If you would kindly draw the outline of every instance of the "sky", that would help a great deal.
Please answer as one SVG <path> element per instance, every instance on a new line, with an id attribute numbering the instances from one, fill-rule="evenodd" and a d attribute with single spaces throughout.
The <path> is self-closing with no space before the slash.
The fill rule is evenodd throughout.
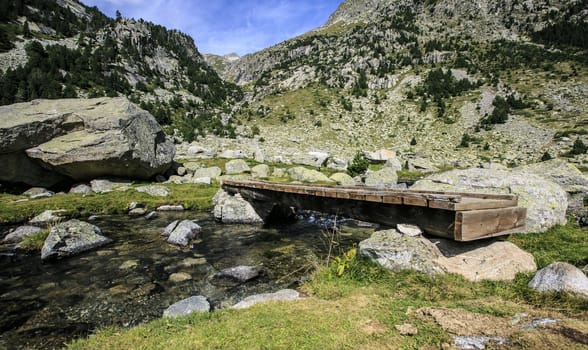
<path id="1" fill-rule="evenodd" d="M 114 17 L 116 10 L 120 11 L 123 17 L 147 20 L 171 29 L 177 29 L 193 37 L 200 52 L 219 54 L 237 53 L 241 56 L 248 53 L 252 53 L 309 31 L 324 24 L 343 0 L 80 0 L 88 6 L 96 6 L 108 16 Z"/>

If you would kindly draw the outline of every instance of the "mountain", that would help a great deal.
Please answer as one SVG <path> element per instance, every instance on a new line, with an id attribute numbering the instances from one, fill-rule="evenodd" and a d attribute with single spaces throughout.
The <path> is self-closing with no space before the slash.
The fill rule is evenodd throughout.
<path id="1" fill-rule="evenodd" d="M 583 1 L 565 1 L 479 0 L 467 2 L 452 0 L 346 0 L 324 26 L 256 53 L 216 66 L 220 75 L 243 87 L 246 100 L 236 117 L 242 125 L 239 130 L 264 141 L 261 146 L 269 150 L 295 148 L 324 150 L 349 157 L 359 150 L 394 149 L 404 158 L 423 157 L 442 167 L 466 166 L 489 161 L 511 165 L 535 161 L 548 156 L 566 156 L 580 164 L 588 160 L 585 155 L 573 151 L 574 141 L 587 143 L 588 87 L 588 14 Z"/>
<path id="2" fill-rule="evenodd" d="M 241 99 L 241 92 L 238 87 L 221 79 L 213 68 L 208 65 L 196 47 L 192 38 L 178 31 L 168 29 L 141 19 L 108 18 L 96 8 L 90 8 L 75 0 L 23 0 L 2 2 L 0 12 L 0 73 L 0 104 L 6 104 L 42 98 L 117 96 L 124 95 L 151 112 L 161 124 L 167 125 L 170 133 L 175 129 L 180 135 L 189 140 L 193 139 L 198 132 L 203 134 L 209 132 L 226 136 L 234 135 L 234 126 L 229 123 L 227 116 L 235 102 Z"/>

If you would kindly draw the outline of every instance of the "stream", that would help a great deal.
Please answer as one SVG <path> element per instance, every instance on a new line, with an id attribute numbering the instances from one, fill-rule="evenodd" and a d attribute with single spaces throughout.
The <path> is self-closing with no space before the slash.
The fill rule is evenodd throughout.
<path id="1" fill-rule="evenodd" d="M 153 221 L 121 215 L 100 217 L 92 222 L 100 228 L 105 236 L 114 239 L 114 243 L 96 250 L 55 262 L 43 263 L 39 254 L 25 254 L 15 250 L 13 245 L 0 245 L 0 349 L 37 349 L 60 348 L 73 339 L 86 336 L 95 330 L 109 325 L 129 327 L 160 318 L 168 306 L 189 296 L 202 295 L 208 298 L 213 309 L 228 307 L 249 295 L 298 287 L 320 264 L 325 264 L 329 247 L 326 226 L 332 227 L 335 218 L 306 213 L 295 224 L 268 227 L 255 225 L 223 225 L 214 221 L 208 212 L 187 212 L 183 213 L 162 213 Z M 192 246 L 183 249 L 166 243 L 161 234 L 166 225 L 177 219 L 194 219 L 203 228 L 198 240 L 194 240 Z M 340 245 L 335 251 L 342 251 L 369 237 L 374 230 L 350 220 L 338 220 Z M 214 277 L 220 270 L 241 265 L 259 266 L 263 273 L 256 279 L 243 283 Z M 9 227 L 0 227 L 0 240 L 8 233 Z"/>

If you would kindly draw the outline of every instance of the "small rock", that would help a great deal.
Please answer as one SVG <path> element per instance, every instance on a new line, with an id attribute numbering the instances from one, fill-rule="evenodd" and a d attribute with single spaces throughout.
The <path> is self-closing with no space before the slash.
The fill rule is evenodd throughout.
<path id="1" fill-rule="evenodd" d="M 418 330 L 417 327 L 411 324 L 404 324 L 400 325 L 395 325 L 395 328 L 401 335 L 406 336 L 413 336 L 418 334 Z"/>
<path id="2" fill-rule="evenodd" d="M 286 177 L 287 175 L 286 169 L 285 168 L 281 168 L 275 167 L 273 171 L 272 176 L 277 177 Z"/>
<path id="3" fill-rule="evenodd" d="M 258 303 L 269 301 L 288 301 L 295 300 L 299 299 L 299 294 L 297 291 L 290 289 L 286 289 L 273 293 L 266 293 L 254 295 L 247 297 L 238 303 L 231 308 L 238 309 L 242 309 L 250 307 Z"/>
<path id="4" fill-rule="evenodd" d="M 331 174 L 330 179 L 334 181 L 339 185 L 346 186 L 353 186 L 356 184 L 354 179 L 352 177 L 345 173 L 336 173 L 332 175 Z"/>
<path id="5" fill-rule="evenodd" d="M 401 233 L 407 236 L 414 237 L 419 236 L 423 234 L 423 232 L 418 226 L 414 225 L 402 224 L 398 224 L 397 226 L 397 230 Z"/>
<path id="6" fill-rule="evenodd" d="M 388 159 L 397 157 L 396 156 L 396 152 L 391 150 L 383 149 L 381 149 L 374 152 L 368 152 L 366 151 L 362 152 L 363 156 L 369 161 L 372 163 L 382 163 L 387 161 Z"/>
<path id="7" fill-rule="evenodd" d="M 30 224 L 36 226 L 46 227 L 53 224 L 63 221 L 67 219 L 66 215 L 67 211 L 65 210 L 46 210 L 29 221 Z"/>
<path id="8" fill-rule="evenodd" d="M 316 170 L 304 168 L 305 167 L 293 167 L 288 170 L 288 173 L 292 180 L 297 181 L 314 183 L 315 182 L 334 183 L 334 181 L 327 177 L 327 176 Z"/>
<path id="9" fill-rule="evenodd" d="M 25 237 L 31 236 L 40 231 L 41 231 L 41 228 L 34 226 L 21 226 L 10 232 L 9 234 L 4 237 L 3 242 L 6 243 L 18 243 L 22 241 Z"/>
<path id="10" fill-rule="evenodd" d="M 89 185 L 85 184 L 76 184 L 78 185 L 74 185 L 70 190 L 69 193 L 74 193 L 86 195 L 92 193 L 92 189 Z"/>
<path id="11" fill-rule="evenodd" d="M 226 277 L 231 278 L 240 282 L 246 282 L 259 276 L 261 271 L 258 267 L 248 266 L 236 266 L 238 267 L 233 267 L 221 270 L 215 277 Z"/>
<path id="12" fill-rule="evenodd" d="M 137 208 L 130 210 L 128 213 L 129 216 L 137 217 L 138 216 L 142 216 L 146 214 L 147 212 L 148 211 L 144 208 Z"/>
<path id="13" fill-rule="evenodd" d="M 401 161 L 397 158 L 396 157 L 388 159 L 384 165 L 384 167 L 390 168 L 397 172 L 402 170 L 402 166 L 403 168 Z"/>
<path id="14" fill-rule="evenodd" d="M 378 171 L 367 171 L 365 179 L 365 184 L 366 186 L 382 188 L 393 188 L 397 183 L 398 177 L 396 172 L 393 168 L 385 167 Z"/>
<path id="15" fill-rule="evenodd" d="M 186 175 L 187 173 L 187 169 L 184 167 L 182 166 L 177 169 L 177 175 L 182 176 Z"/>
<path id="16" fill-rule="evenodd" d="M 136 188 L 136 191 L 143 193 L 145 193 L 151 196 L 158 197 L 166 197 L 170 194 L 170 190 L 167 187 L 159 185 L 152 185 L 150 186 L 145 186 Z"/>
<path id="17" fill-rule="evenodd" d="M 542 319 L 538 319 L 531 322 L 522 326 L 521 328 L 528 330 L 547 326 L 556 324 L 558 321 L 554 319 L 548 318 L 544 318 Z"/>
<path id="18" fill-rule="evenodd" d="M 153 211 L 149 212 L 146 216 L 145 214 L 145 219 L 147 220 L 151 220 L 156 219 L 159 215 L 156 211 Z"/>
<path id="19" fill-rule="evenodd" d="M 138 266 L 138 261 L 136 260 L 128 260 L 122 263 L 119 267 L 119 269 L 123 270 L 132 269 Z"/>
<path id="20" fill-rule="evenodd" d="M 183 206 L 184 205 L 163 205 L 156 208 L 157 211 L 162 211 L 166 212 L 173 211 L 183 211 L 185 210 Z"/>
<path id="21" fill-rule="evenodd" d="M 131 188 L 132 182 L 127 180 L 115 180 L 99 179 L 95 179 L 90 182 L 91 186 L 93 192 L 98 193 L 105 193 L 115 191 L 125 191 Z"/>
<path id="22" fill-rule="evenodd" d="M 337 158 L 329 158 L 327 162 L 327 168 L 339 171 L 346 171 L 348 167 L 347 161 Z"/>
<path id="23" fill-rule="evenodd" d="M 481 350 L 485 349 L 488 343 L 494 343 L 497 345 L 501 346 L 506 343 L 506 339 L 502 337 L 475 336 L 454 336 L 454 345 L 460 349 L 474 349 Z"/>
<path id="24" fill-rule="evenodd" d="M 209 177 L 200 177 L 198 178 L 194 178 L 192 182 L 196 184 L 205 184 L 209 185 L 212 183 L 212 179 Z"/>
<path id="25" fill-rule="evenodd" d="M 192 296 L 192 297 L 185 299 L 175 303 L 167 308 L 163 313 L 163 317 L 175 317 L 188 315 L 194 312 L 210 312 L 210 305 L 205 296 Z"/>
<path id="26" fill-rule="evenodd" d="M 225 165 L 226 174 L 231 175 L 246 173 L 252 172 L 251 171 L 251 170 L 247 163 L 244 160 L 240 159 L 236 159 L 234 160 L 228 161 Z"/>
<path id="27" fill-rule="evenodd" d="M 240 223 L 250 224 L 259 223 L 263 223 L 263 220 L 257 213 L 250 203 L 245 200 L 238 194 L 232 196 L 220 189 L 213 199 L 213 203 L 215 203 L 214 212 L 214 217 L 223 223 L 231 224 Z"/>
<path id="28" fill-rule="evenodd" d="M 191 278 L 193 277 L 189 274 L 184 272 L 177 272 L 179 273 L 174 273 L 170 275 L 169 280 L 170 281 L 174 283 L 177 283 L 189 280 L 193 279 Z"/>
<path id="29" fill-rule="evenodd" d="M 529 283 L 529 287 L 530 287 L 538 291 L 563 291 L 577 294 L 588 298 L 588 278 L 581 270 L 570 264 L 562 262 L 555 262 L 537 272 L 533 278 Z"/>
<path id="30" fill-rule="evenodd" d="M 142 203 L 136 202 L 131 202 L 128 206 L 128 210 L 133 210 L 139 208 L 143 208 L 146 206 Z"/>
<path id="31" fill-rule="evenodd" d="M 23 195 L 28 197 L 31 199 L 44 198 L 51 197 L 55 195 L 55 193 L 44 188 L 38 187 L 33 187 L 23 193 Z"/>
<path id="32" fill-rule="evenodd" d="M 249 158 L 248 154 L 241 150 L 226 150 L 222 152 L 221 152 L 218 157 L 220 158 L 237 159 L 242 159 Z"/>
<path id="33" fill-rule="evenodd" d="M 194 172 L 193 177 L 194 178 L 202 178 L 207 177 L 215 179 L 221 176 L 222 172 L 221 168 L 217 166 L 213 167 L 198 169 Z"/>

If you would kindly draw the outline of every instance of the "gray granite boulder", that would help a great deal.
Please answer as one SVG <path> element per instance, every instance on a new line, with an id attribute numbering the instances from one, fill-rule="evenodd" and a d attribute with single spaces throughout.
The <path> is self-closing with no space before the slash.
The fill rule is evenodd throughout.
<path id="1" fill-rule="evenodd" d="M 41 187 L 33 187 L 23 193 L 22 195 L 26 196 L 32 199 L 41 198 L 51 197 L 55 195 L 55 193 L 54 192 Z"/>
<path id="2" fill-rule="evenodd" d="M 461 170 L 454 170 L 429 176 L 422 180 L 418 181 L 410 188 L 416 190 L 426 190 L 505 194 L 513 194 L 518 195 L 518 205 L 527 208 L 526 230 L 523 232 L 543 232 L 553 226 L 566 223 L 567 194 L 560 185 L 537 175 L 507 170 L 498 170 L 475 168 Z"/>
<path id="3" fill-rule="evenodd" d="M 89 185 L 85 184 L 79 184 L 72 186 L 72 187 L 69 192 L 70 193 L 74 193 L 86 195 L 92 193 L 92 189 Z"/>
<path id="4" fill-rule="evenodd" d="M 325 166 L 330 155 L 330 154 L 326 152 L 316 151 L 310 151 L 312 152 L 294 154 L 292 157 L 292 163 L 310 166 L 320 169 L 321 167 Z"/>
<path id="5" fill-rule="evenodd" d="M 245 200 L 238 194 L 232 196 L 220 189 L 212 200 L 215 205 L 213 213 L 215 218 L 221 222 L 229 224 L 242 223 L 250 224 L 259 223 L 263 223 L 263 219 L 259 216 L 250 203 Z"/>
<path id="6" fill-rule="evenodd" d="M 300 295 L 297 291 L 290 289 L 286 289 L 273 293 L 265 293 L 254 295 L 247 297 L 238 303 L 231 308 L 238 309 L 243 309 L 248 308 L 258 303 L 270 301 L 290 301 L 299 299 Z"/>
<path id="7" fill-rule="evenodd" d="M 46 210 L 40 214 L 29 220 L 29 224 L 36 226 L 47 227 L 47 226 L 61 222 L 67 219 L 67 210 Z"/>
<path id="8" fill-rule="evenodd" d="M 249 173 L 252 171 L 251 170 L 247 163 L 242 159 L 235 159 L 228 161 L 225 165 L 225 173 L 229 175 L 232 175 L 245 173 Z"/>
<path id="9" fill-rule="evenodd" d="M 10 182 L 24 182 L 33 185 L 46 184 L 51 176 L 38 179 L 31 178 L 31 174 L 39 172 L 39 168 L 49 170 L 49 173 L 77 180 L 86 180 L 102 176 L 115 176 L 146 179 L 166 171 L 171 165 L 175 151 L 173 144 L 166 136 L 155 118 L 123 97 L 117 98 L 42 100 L 0 107 L 0 112 L 3 116 L 0 120 L 0 156 L 12 155 L 13 161 L 9 169 L 0 168 L 0 180 Z M 27 163 L 15 158 L 14 154 L 28 158 Z M 15 168 L 16 161 L 28 166 Z"/>
<path id="10" fill-rule="evenodd" d="M 334 181 L 329 178 L 325 175 L 316 170 L 304 168 L 305 167 L 295 167 L 288 169 L 288 174 L 292 180 L 297 181 L 313 183 L 315 182 L 334 183 Z"/>
<path id="11" fill-rule="evenodd" d="M 184 220 L 182 221 L 175 221 L 168 225 L 165 229 L 162 235 L 168 237 L 167 242 L 173 244 L 181 246 L 187 246 L 194 237 L 201 231 L 201 227 L 193 221 L 189 220 Z"/>
<path id="12" fill-rule="evenodd" d="M 160 197 L 166 197 L 172 192 L 167 187 L 159 185 L 151 185 L 149 186 L 144 186 L 136 188 L 137 193 L 138 192 L 145 193 L 151 196 Z"/>
<path id="13" fill-rule="evenodd" d="M 98 193 L 106 193 L 114 191 L 125 191 L 130 189 L 133 182 L 129 180 L 111 179 L 96 179 L 89 182 L 93 192 Z"/>
<path id="14" fill-rule="evenodd" d="M 382 149 L 372 152 L 367 151 L 363 151 L 362 154 L 366 159 L 372 163 L 384 163 L 388 160 L 396 157 L 396 152 L 391 150 L 383 149 Z"/>
<path id="15" fill-rule="evenodd" d="M 529 283 L 529 287 L 530 287 L 538 291 L 562 291 L 576 294 L 588 298 L 588 278 L 581 270 L 570 264 L 561 262 L 555 262 L 537 272 L 533 278 Z"/>
<path id="16" fill-rule="evenodd" d="M 85 251 L 92 250 L 112 242 L 112 240 L 102 235 L 100 230 L 97 226 L 78 220 L 72 220 L 55 225 L 51 230 L 43 245 L 41 252 L 41 260 L 57 259 L 75 255 Z"/>
<path id="17" fill-rule="evenodd" d="M 266 178 L 269 176 L 270 172 L 270 168 L 268 165 L 264 164 L 260 164 L 251 168 L 251 173 L 254 178 Z"/>
<path id="18" fill-rule="evenodd" d="M 398 178 L 396 171 L 392 168 L 388 167 L 385 167 L 378 171 L 367 171 L 365 178 L 365 185 L 370 187 L 387 188 L 393 188 L 396 186 Z"/>
<path id="19" fill-rule="evenodd" d="M 41 228 L 34 226 L 20 226 L 15 229 L 11 231 L 4 237 L 3 242 L 6 243 L 17 243 L 21 242 L 25 237 L 31 236 L 42 230 Z"/>
<path id="20" fill-rule="evenodd" d="M 352 186 L 357 185 L 355 181 L 352 177 L 345 173 L 336 173 L 332 175 L 331 174 L 330 179 L 334 181 L 339 185 L 346 186 Z"/>
<path id="21" fill-rule="evenodd" d="M 211 308 L 209 303 L 205 296 L 193 296 L 177 302 L 168 307 L 165 311 L 164 309 L 163 317 L 174 317 L 185 316 L 195 312 L 209 312 Z"/>
<path id="22" fill-rule="evenodd" d="M 214 166 L 216 167 L 213 167 L 203 168 L 197 169 L 194 173 L 193 178 L 201 178 L 208 177 L 214 179 L 216 179 L 221 176 L 222 172 L 222 168 Z"/>

